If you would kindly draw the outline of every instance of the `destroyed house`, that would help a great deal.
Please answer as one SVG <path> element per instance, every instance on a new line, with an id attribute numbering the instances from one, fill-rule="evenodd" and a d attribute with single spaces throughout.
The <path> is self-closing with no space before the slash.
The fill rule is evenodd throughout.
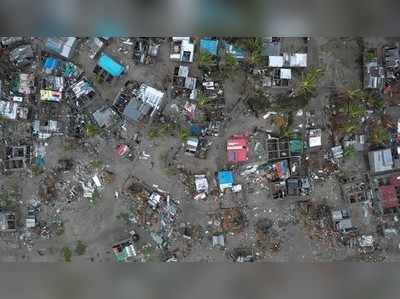
<path id="1" fill-rule="evenodd" d="M 0 40 L 1 46 L 6 47 L 13 46 L 24 41 L 24 38 L 22 37 L 1 37 Z"/>
<path id="2" fill-rule="evenodd" d="M 46 76 L 41 80 L 41 84 L 40 97 L 42 101 L 59 102 L 61 101 L 64 88 L 64 79 L 63 77 L 53 76 Z"/>
<path id="3" fill-rule="evenodd" d="M 398 209 L 400 205 L 400 176 L 392 176 L 381 180 L 381 184 L 378 188 L 377 195 L 382 207 L 384 212 L 389 212 L 389 211 Z"/>
<path id="4" fill-rule="evenodd" d="M 87 44 L 89 53 L 89 57 L 90 59 L 94 59 L 103 47 L 104 46 L 104 42 L 99 38 L 97 37 L 93 37 L 95 38 L 89 38 L 89 39 L 86 44 Z"/>
<path id="5" fill-rule="evenodd" d="M 123 111 L 123 115 L 129 120 L 134 122 L 138 122 L 142 121 L 146 117 L 152 117 L 156 112 L 160 110 L 163 98 L 164 98 L 164 93 L 160 91 L 145 84 L 142 84 L 137 92 L 136 96 L 132 97 L 129 102 L 125 107 Z"/>
<path id="6" fill-rule="evenodd" d="M 280 180 L 285 180 L 289 178 L 291 174 L 290 172 L 289 163 L 289 162 L 286 158 L 285 160 L 277 161 L 275 161 L 272 165 L 272 172 L 273 176 L 272 179 L 273 181 Z"/>
<path id="7" fill-rule="evenodd" d="M 7 171 L 12 171 L 25 169 L 30 163 L 31 161 L 31 148 L 32 147 L 23 145 L 24 146 L 6 146 L 5 151 L 4 159 L 3 160 L 4 170 Z"/>
<path id="8" fill-rule="evenodd" d="M 134 257 L 136 256 L 136 250 L 134 245 L 132 241 L 130 240 L 126 240 L 118 243 L 112 246 L 112 250 L 115 256 L 117 262 L 125 262 L 129 261 Z"/>
<path id="9" fill-rule="evenodd" d="M 24 45 L 16 48 L 11 51 L 9 55 L 10 61 L 16 65 L 18 67 L 22 67 L 32 63 L 34 60 L 34 54 L 31 45 Z"/>
<path id="10" fill-rule="evenodd" d="M 341 208 L 343 209 L 337 209 L 332 211 L 332 218 L 334 226 L 335 229 L 339 232 L 344 234 L 353 231 L 355 229 L 352 223 L 351 214 L 351 213 L 350 209 L 346 208 Z"/>
<path id="11" fill-rule="evenodd" d="M 400 67 L 400 49 L 397 47 L 392 47 L 388 46 L 383 48 L 383 64 L 386 69 L 396 69 Z"/>
<path id="12" fill-rule="evenodd" d="M 191 92 L 196 89 L 197 85 L 197 79 L 194 77 L 190 77 L 189 74 L 189 68 L 190 67 L 181 65 L 176 67 L 175 67 L 174 71 L 173 82 L 173 86 L 175 89 L 179 89 L 188 90 L 189 96 L 193 99 L 191 95 Z"/>
<path id="13" fill-rule="evenodd" d="M 94 88 L 92 86 L 89 82 L 89 81 L 83 78 L 84 79 L 82 79 L 71 86 L 71 89 L 75 98 L 77 99 L 86 98 L 91 98 L 94 96 L 95 92 Z"/>
<path id="14" fill-rule="evenodd" d="M 13 83 L 13 91 L 14 91 L 19 94 L 24 95 L 30 95 L 34 93 L 36 89 L 35 86 L 35 78 L 34 74 L 19 74 L 15 81 Z"/>
<path id="15" fill-rule="evenodd" d="M 116 113 L 111 107 L 107 107 L 107 106 L 97 110 L 93 113 L 93 117 L 97 124 L 100 128 L 109 127 L 112 125 L 115 118 L 117 114 Z"/>
<path id="16" fill-rule="evenodd" d="M 48 38 L 46 42 L 46 48 L 50 51 L 57 54 L 66 59 L 70 59 L 72 57 L 77 41 L 76 37 L 51 37 L 53 38 Z"/>
<path id="17" fill-rule="evenodd" d="M 39 138 L 40 139 L 45 139 L 49 138 L 55 134 L 60 133 L 60 129 L 59 126 L 58 121 L 52 120 L 45 121 L 35 120 L 33 123 L 32 127 L 33 131 L 33 135 Z"/>
<path id="18" fill-rule="evenodd" d="M 191 41 L 191 37 L 172 37 L 171 49 L 170 54 L 170 59 L 188 63 L 192 63 L 193 62 L 194 54 L 194 45 Z"/>
<path id="19" fill-rule="evenodd" d="M 233 57 L 237 60 L 242 60 L 246 58 L 247 56 L 245 49 L 242 48 L 234 45 L 235 44 L 229 43 L 225 41 L 224 44 L 224 48 L 225 52 Z"/>
<path id="20" fill-rule="evenodd" d="M 367 191 L 368 191 L 367 183 L 362 179 L 351 178 L 351 180 L 347 181 L 341 181 L 341 187 L 343 195 L 346 201 L 350 203 L 350 204 L 367 201 L 368 199 Z"/>
<path id="21" fill-rule="evenodd" d="M 15 232 L 16 230 L 17 221 L 16 220 L 16 214 L 13 212 L 6 209 L 0 209 L 0 232 Z"/>
<path id="22" fill-rule="evenodd" d="M 273 160 L 282 159 L 290 157 L 291 154 L 289 144 L 290 146 L 289 140 L 285 138 L 274 138 L 272 137 L 266 140 L 267 155 L 268 159 L 269 160 Z"/>
<path id="23" fill-rule="evenodd" d="M 14 102 L 4 101 L 0 101 L 0 116 L 11 120 L 16 120 L 18 115 L 18 110 L 19 104 Z"/>
<path id="24" fill-rule="evenodd" d="M 370 49 L 365 51 L 364 60 L 365 61 L 364 68 L 364 88 L 369 89 L 377 89 L 381 90 L 383 88 L 385 79 L 385 74 L 381 59 L 378 58 L 378 49 Z"/>
<path id="25" fill-rule="evenodd" d="M 248 137 L 244 135 L 234 135 L 228 140 L 227 144 L 227 148 L 228 162 L 235 163 L 244 162 L 248 160 Z"/>

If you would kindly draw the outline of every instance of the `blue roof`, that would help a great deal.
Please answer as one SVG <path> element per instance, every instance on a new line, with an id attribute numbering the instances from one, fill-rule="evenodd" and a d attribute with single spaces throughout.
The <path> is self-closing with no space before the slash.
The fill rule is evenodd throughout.
<path id="1" fill-rule="evenodd" d="M 47 69 L 52 70 L 56 68 L 58 64 L 58 60 L 54 58 L 47 58 L 44 63 L 44 68 Z"/>
<path id="2" fill-rule="evenodd" d="M 201 39 L 200 42 L 200 49 L 203 50 L 204 50 L 210 54 L 213 55 L 217 56 L 218 50 L 218 40 L 205 39 Z"/>
<path id="3" fill-rule="evenodd" d="M 236 48 L 233 44 L 229 44 L 228 42 L 225 42 L 224 45 L 227 52 L 237 59 L 244 59 L 246 54 L 245 50 L 241 48 L 237 47 Z"/>
<path id="4" fill-rule="evenodd" d="M 191 135 L 198 136 L 200 136 L 202 132 L 202 128 L 200 126 L 192 125 L 191 128 Z"/>
<path id="5" fill-rule="evenodd" d="M 218 174 L 218 181 L 220 185 L 229 184 L 233 184 L 234 180 L 233 176 L 233 172 L 231 171 L 219 171 Z"/>
<path id="6" fill-rule="evenodd" d="M 103 53 L 100 58 L 98 62 L 98 65 L 104 70 L 114 77 L 118 77 L 119 76 L 123 73 L 124 69 L 124 67 L 113 59 L 107 55 Z"/>

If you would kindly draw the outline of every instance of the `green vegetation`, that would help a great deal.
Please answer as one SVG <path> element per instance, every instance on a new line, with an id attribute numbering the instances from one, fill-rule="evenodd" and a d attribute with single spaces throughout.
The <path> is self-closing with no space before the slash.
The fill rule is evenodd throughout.
<path id="1" fill-rule="evenodd" d="M 95 125 L 96 124 L 88 123 L 90 124 L 86 124 L 85 129 L 85 136 L 88 138 L 94 137 L 102 132 L 102 129 Z"/>
<path id="2" fill-rule="evenodd" d="M 123 221 L 125 224 L 129 224 L 130 222 L 130 214 L 127 212 L 122 212 L 120 213 L 116 216 L 117 220 Z"/>
<path id="3" fill-rule="evenodd" d="M 380 125 L 378 125 L 373 127 L 370 132 L 370 141 L 375 144 L 381 145 L 385 145 L 389 144 L 390 140 L 391 140 L 391 136 L 387 129 L 386 129 Z"/>
<path id="4" fill-rule="evenodd" d="M 92 197 L 90 199 L 90 203 L 93 207 L 95 205 L 97 201 L 101 198 L 101 195 L 98 189 L 95 189 L 92 194 Z"/>
<path id="5" fill-rule="evenodd" d="M 284 113 L 290 113 L 295 112 L 306 107 L 309 103 L 310 97 L 303 95 L 298 95 L 294 97 L 285 97 L 287 98 L 280 97 L 276 100 L 272 108 L 273 110 L 274 111 Z"/>
<path id="6" fill-rule="evenodd" d="M 164 137 L 169 135 L 170 137 L 171 135 L 173 136 L 175 135 L 178 127 L 177 124 L 173 123 L 163 123 L 165 124 L 160 124 L 156 125 L 149 130 L 148 136 L 152 139 Z"/>
<path id="7" fill-rule="evenodd" d="M 84 255 L 86 252 L 87 246 L 80 240 L 78 240 L 77 243 L 75 250 L 75 253 L 79 256 Z"/>
<path id="8" fill-rule="evenodd" d="M 292 128 L 288 126 L 285 126 L 280 129 L 280 136 L 283 137 L 288 138 L 292 138 L 295 134 Z"/>
<path id="9" fill-rule="evenodd" d="M 6 118 L 7 117 L 1 116 L 0 117 L 0 124 L 5 124 L 10 120 Z"/>
<path id="10" fill-rule="evenodd" d="M 347 114 L 353 119 L 360 121 L 362 117 L 364 117 L 366 114 L 367 110 L 364 104 L 360 102 L 357 102 L 353 101 L 348 103 L 348 109 Z"/>
<path id="11" fill-rule="evenodd" d="M 97 169 L 102 167 L 104 164 L 105 163 L 101 160 L 93 160 L 89 161 L 88 165 L 92 168 L 93 168 Z"/>
<path id="12" fill-rule="evenodd" d="M 61 223 L 57 224 L 55 232 L 56 235 L 59 236 L 63 235 L 65 231 L 64 225 L 61 221 Z"/>
<path id="13" fill-rule="evenodd" d="M 374 52 L 376 51 L 368 51 L 367 54 L 367 61 L 374 61 L 377 57 L 376 53 Z"/>
<path id="14" fill-rule="evenodd" d="M 355 152 L 355 150 L 353 146 L 348 146 L 350 147 L 346 147 L 343 152 L 343 157 L 346 158 L 350 158 L 354 156 Z"/>
<path id="15" fill-rule="evenodd" d="M 323 75 L 323 70 L 319 68 L 313 68 L 311 69 L 305 73 L 303 73 L 297 85 L 297 90 L 296 94 L 299 95 L 309 97 L 313 96 L 315 93 L 320 79 Z"/>
<path id="16" fill-rule="evenodd" d="M 190 133 L 188 129 L 184 128 L 180 128 L 179 131 L 178 136 L 179 134 L 179 138 L 182 142 L 186 142 L 188 140 Z"/>
<path id="17" fill-rule="evenodd" d="M 156 125 L 150 129 L 148 134 L 149 138 L 153 139 L 160 138 L 168 136 L 173 136 L 177 137 L 183 142 L 187 141 L 188 138 L 190 134 L 188 129 L 178 124 L 172 123 L 163 123 L 165 124 L 160 124 Z"/>
<path id="18" fill-rule="evenodd" d="M 271 106 L 270 99 L 264 95 L 260 92 L 256 92 L 256 93 L 253 97 L 249 97 L 246 101 L 249 108 L 257 114 L 260 113 L 264 113 L 268 111 Z"/>
<path id="19" fill-rule="evenodd" d="M 207 107 L 212 103 L 212 99 L 211 99 L 204 94 L 205 93 L 200 92 L 198 96 L 197 104 L 198 108 L 203 109 Z"/>
<path id="20" fill-rule="evenodd" d="M 238 61 L 236 59 L 232 54 L 226 53 L 225 53 L 222 58 L 222 61 L 220 65 L 220 70 L 223 74 L 223 77 L 228 77 L 232 75 L 238 69 L 239 65 Z"/>
<path id="21" fill-rule="evenodd" d="M 32 164 L 31 169 L 33 175 L 36 176 L 37 176 L 43 173 L 44 172 L 43 168 L 36 165 L 37 164 Z"/>
<path id="22" fill-rule="evenodd" d="M 66 262 L 71 262 L 72 260 L 72 253 L 69 247 L 68 246 L 64 246 L 62 250 L 63 254 L 65 263 Z"/>
<path id="23" fill-rule="evenodd" d="M 235 57 L 232 54 L 226 53 L 223 56 L 223 58 L 224 66 L 229 68 L 233 68 L 233 69 L 237 67 L 238 66 L 238 62 Z"/>
<path id="24" fill-rule="evenodd" d="M 16 191 L 4 191 L 0 193 L 0 208 L 11 209 L 15 209 L 17 206 L 17 198 L 16 200 L 17 195 Z"/>
<path id="25" fill-rule="evenodd" d="M 251 65 L 258 65 L 262 64 L 263 60 L 263 47 L 264 49 L 263 40 L 260 38 L 250 38 L 245 41 L 245 42 L 243 46 L 248 52 L 249 53 L 248 58 L 248 63 Z"/>
<path id="26" fill-rule="evenodd" d="M 207 69 L 211 67 L 214 63 L 214 57 L 210 54 L 204 51 L 198 51 L 197 55 L 196 56 L 196 62 L 199 68 L 203 69 Z"/>
<path id="27" fill-rule="evenodd" d="M 340 105 L 339 111 L 347 116 L 342 125 L 343 131 L 347 134 L 355 134 L 361 129 L 363 116 L 364 118 L 367 113 L 367 109 L 366 102 L 368 98 L 368 94 L 364 91 L 360 89 L 354 88 L 343 92 L 344 101 Z"/>

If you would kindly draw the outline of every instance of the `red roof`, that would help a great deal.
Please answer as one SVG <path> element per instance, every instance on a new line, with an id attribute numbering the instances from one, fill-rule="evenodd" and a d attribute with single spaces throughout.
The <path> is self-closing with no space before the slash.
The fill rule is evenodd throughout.
<path id="1" fill-rule="evenodd" d="M 386 185 L 379 187 L 379 193 L 383 203 L 383 207 L 386 209 L 395 208 L 400 206 L 400 202 L 398 197 L 397 195 L 397 191 L 400 187 L 400 177 L 394 176 L 390 178 L 390 185 Z"/>
<path id="2" fill-rule="evenodd" d="M 231 162 L 240 162 L 247 161 L 248 159 L 248 140 L 247 136 L 243 135 L 234 135 L 229 139 L 227 143 L 228 161 Z"/>
<path id="3" fill-rule="evenodd" d="M 127 145 L 123 144 L 118 144 L 116 147 L 116 152 L 119 156 L 123 156 L 128 150 L 129 149 Z"/>

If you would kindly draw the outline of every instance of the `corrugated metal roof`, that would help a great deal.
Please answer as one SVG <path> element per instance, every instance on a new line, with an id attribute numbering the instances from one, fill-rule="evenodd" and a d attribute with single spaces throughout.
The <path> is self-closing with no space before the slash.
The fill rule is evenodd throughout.
<path id="1" fill-rule="evenodd" d="M 123 73 L 124 69 L 124 67 L 109 56 L 103 53 L 100 58 L 98 62 L 98 65 L 104 70 L 114 77 L 118 77 L 119 76 Z"/>

